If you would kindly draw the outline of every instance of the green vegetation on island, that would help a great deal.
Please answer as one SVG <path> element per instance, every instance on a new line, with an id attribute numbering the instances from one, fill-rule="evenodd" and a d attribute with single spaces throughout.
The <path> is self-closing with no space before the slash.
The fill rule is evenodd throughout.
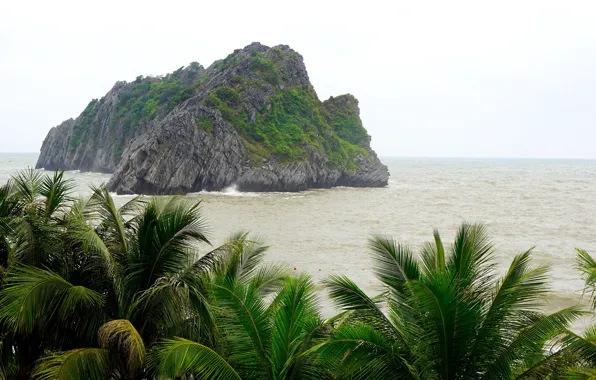
<path id="1" fill-rule="evenodd" d="M 244 232 L 234 235 L 220 247 L 211 246 L 199 203 L 176 197 L 136 198 L 118 207 L 105 187 L 93 188 L 90 198 L 80 199 L 73 197 L 74 184 L 57 171 L 52 175 L 29 169 L 18 173 L 0 189 L 0 379 L 352 379 L 590 379 L 596 377 L 596 328 L 590 328 L 581 336 L 569 330 L 572 323 L 588 312 L 573 306 L 548 315 L 540 310 L 548 290 L 548 267 L 531 265 L 531 250 L 515 256 L 504 276 L 495 274 L 495 252 L 483 225 L 462 224 L 451 246 L 444 245 L 438 232 L 417 253 L 387 237 L 374 236 L 368 241 L 375 275 L 382 287 L 381 294 L 368 295 L 346 276 L 331 276 L 322 284 L 340 313 L 326 320 L 321 314 L 317 286 L 306 274 L 294 275 L 285 264 L 263 262 L 267 247 Z M 596 262 L 587 252 L 578 250 L 578 266 L 592 295 L 596 286 Z"/>
<path id="2" fill-rule="evenodd" d="M 93 99 L 87 106 L 80 116 L 76 123 L 74 124 L 71 137 L 69 143 L 69 152 L 74 153 L 79 145 L 87 144 L 89 138 L 97 129 L 92 127 L 93 120 L 96 115 L 97 111 L 97 107 L 98 99 Z"/>
<path id="3" fill-rule="evenodd" d="M 279 49 L 270 58 L 257 51 L 245 59 L 249 61 L 248 67 L 254 76 L 233 76 L 230 85 L 221 85 L 207 95 L 203 102 L 206 106 L 218 109 L 222 115 L 243 137 L 252 155 L 253 162 L 258 164 L 261 158 L 273 157 L 285 161 L 304 159 L 308 153 L 312 151 L 327 155 L 333 165 L 350 165 L 352 159 L 357 155 L 368 156 L 368 152 L 363 146 L 368 143 L 366 131 L 362 125 L 357 109 L 357 101 L 352 95 L 344 95 L 321 103 L 313 90 L 302 85 L 293 85 L 284 72 L 285 56 Z M 254 89 L 275 95 L 270 98 L 267 106 L 251 115 L 245 100 Z M 233 54 L 221 62 L 221 69 L 228 67 L 232 63 Z M 277 86 L 281 80 L 285 84 L 281 90 Z"/>
<path id="4" fill-rule="evenodd" d="M 187 83 L 195 80 L 202 68 L 198 63 L 194 62 L 185 71 L 181 68 L 162 78 L 144 77 L 140 75 L 133 82 L 126 84 L 125 88 L 120 94 L 114 110 L 116 116 L 112 118 L 110 129 L 112 137 L 116 137 L 118 146 L 114 154 L 119 157 L 122 153 L 126 142 L 138 132 L 140 128 L 156 118 L 163 118 L 176 106 L 193 95 L 193 90 L 191 85 L 183 83 L 182 79 Z M 94 120 L 99 111 L 99 99 L 92 99 L 75 124 L 69 144 L 69 152 L 74 153 L 79 146 L 85 146 L 90 140 L 97 143 L 101 120 Z M 120 132 L 115 132 L 118 125 Z"/>
<path id="5" fill-rule="evenodd" d="M 123 84 L 109 117 L 103 116 L 101 108 L 105 98 L 92 100 L 75 123 L 68 146 L 68 154 L 73 155 L 79 147 L 89 144 L 101 146 L 99 134 L 105 128 L 103 139 L 114 142 L 112 153 L 114 162 L 118 162 L 127 143 L 147 126 L 162 121 L 177 105 L 194 96 L 200 96 L 204 105 L 219 110 L 224 118 L 238 131 L 250 153 L 253 164 L 259 165 L 262 158 L 275 158 L 283 162 L 305 159 L 311 151 L 328 156 L 331 166 L 345 166 L 356 168 L 353 159 L 359 155 L 367 157 L 368 136 L 359 117 L 356 99 L 350 95 L 344 95 L 321 102 L 311 87 L 291 80 L 288 68 L 299 64 L 297 54 L 284 52 L 274 47 L 270 55 L 255 51 L 240 60 L 237 56 L 241 50 L 236 51 L 206 70 L 199 64 L 194 62 L 163 77 L 147 77 L 139 76 L 132 82 Z M 216 76 L 229 69 L 239 67 L 246 69 L 215 85 L 209 82 Z M 249 99 L 256 93 L 266 94 L 266 105 L 254 112 Z M 211 130 L 209 123 L 199 119 L 198 125 L 207 132 Z"/>

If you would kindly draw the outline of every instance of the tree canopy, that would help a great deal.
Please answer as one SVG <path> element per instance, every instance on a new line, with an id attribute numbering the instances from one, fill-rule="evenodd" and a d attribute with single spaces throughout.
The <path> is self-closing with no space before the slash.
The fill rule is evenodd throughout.
<path id="1" fill-rule="evenodd" d="M 596 376 L 596 327 L 578 335 L 568 329 L 585 311 L 573 306 L 547 315 L 542 308 L 548 289 L 548 267 L 531 265 L 532 249 L 515 256 L 504 276 L 495 269 L 495 251 L 483 224 L 462 224 L 450 246 L 444 245 L 438 231 L 417 251 L 385 236 L 371 236 L 368 246 L 381 293 L 369 295 L 347 276 L 331 276 L 321 284 L 341 313 L 326 319 L 321 313 L 318 286 L 307 274 L 292 274 L 286 264 L 265 262 L 267 246 L 247 233 L 236 233 L 221 245 L 213 247 L 200 203 L 183 197 L 137 197 L 119 206 L 104 186 L 92 188 L 91 196 L 82 200 L 74 196 L 74 183 L 59 172 L 51 174 L 25 169 L 0 188 L 0 379 L 359 379 L 588 379 Z M 586 251 L 578 250 L 578 268 L 591 295 L 596 287 L 596 262 Z"/>

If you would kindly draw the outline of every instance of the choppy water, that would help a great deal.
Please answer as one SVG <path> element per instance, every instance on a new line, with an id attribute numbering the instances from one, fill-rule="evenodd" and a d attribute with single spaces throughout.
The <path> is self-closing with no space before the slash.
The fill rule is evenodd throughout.
<path id="1" fill-rule="evenodd" d="M 312 274 L 318 280 L 335 273 L 347 274 L 368 291 L 374 291 L 377 284 L 372 276 L 366 248 L 367 237 L 373 233 L 393 235 L 401 241 L 416 246 L 432 238 L 432 227 L 438 227 L 445 242 L 452 241 L 456 227 L 463 221 L 479 221 L 487 224 L 497 249 L 497 257 L 503 271 L 515 255 L 535 245 L 534 263 L 551 265 L 552 284 L 556 293 L 549 298 L 548 309 L 552 310 L 585 301 L 581 296 L 582 283 L 575 268 L 575 247 L 581 247 L 596 255 L 596 161 L 556 160 L 399 158 L 383 158 L 392 174 L 388 188 L 364 189 L 341 188 L 293 193 L 239 193 L 231 189 L 217 193 L 202 193 L 189 195 L 203 200 L 203 209 L 208 220 L 214 241 L 220 241 L 234 231 L 249 230 L 260 236 L 271 246 L 268 259 L 284 261 L 292 268 Z M 35 164 L 36 154 L 0 154 L 0 184 L 14 171 Z M 102 174 L 68 172 L 79 184 L 79 191 L 84 192 L 89 184 L 99 184 L 108 180 L 109 176 Z"/>

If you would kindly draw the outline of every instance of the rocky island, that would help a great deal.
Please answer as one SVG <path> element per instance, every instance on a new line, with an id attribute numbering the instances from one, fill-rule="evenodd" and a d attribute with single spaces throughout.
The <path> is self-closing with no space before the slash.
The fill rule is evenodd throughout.
<path id="1" fill-rule="evenodd" d="M 118 193 L 179 194 L 204 190 L 219 190 L 234 184 L 240 191 L 298 191 L 310 188 L 327 188 L 336 186 L 379 187 L 387 185 L 389 173 L 370 146 L 370 137 L 361 123 L 357 98 L 348 94 L 330 98 L 321 102 L 311 84 L 301 55 L 284 44 L 270 48 L 258 43 L 253 43 L 206 68 L 195 62 L 162 77 L 138 77 L 132 82 L 119 82 L 101 99 L 93 99 L 77 119 L 70 119 L 51 129 L 43 143 L 36 168 L 108 172 L 113 173 L 108 188 Z"/>

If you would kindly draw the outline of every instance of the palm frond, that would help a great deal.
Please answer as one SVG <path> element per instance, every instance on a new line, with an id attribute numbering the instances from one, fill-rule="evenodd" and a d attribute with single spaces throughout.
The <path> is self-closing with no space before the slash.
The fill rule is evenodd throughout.
<path id="1" fill-rule="evenodd" d="M 500 354 L 491 364 L 486 367 L 486 371 L 495 379 L 510 377 L 515 361 L 524 360 L 534 360 L 543 356 L 543 344 L 559 335 L 567 332 L 567 327 L 585 313 L 576 307 L 570 307 L 538 319 L 532 324 L 518 332 L 517 336 L 513 339 L 505 350 L 502 350 Z"/>
<path id="2" fill-rule="evenodd" d="M 211 287 L 218 311 L 219 319 L 230 350 L 229 361 L 238 369 L 260 374 L 263 378 L 272 378 L 272 374 L 268 354 L 268 348 L 270 344 L 272 328 L 265 303 L 256 290 L 237 281 L 218 277 Z"/>
<path id="3" fill-rule="evenodd" d="M 418 316 L 415 320 L 420 332 L 419 338 L 425 347 L 424 353 L 429 356 L 424 358 L 424 366 L 437 372 L 440 378 L 452 378 L 457 365 L 457 361 L 462 359 L 459 354 L 458 350 L 463 350 L 466 346 L 458 347 L 457 343 L 464 343 L 455 332 L 459 326 L 458 319 L 465 316 L 458 315 L 458 311 L 470 311 L 460 306 L 456 287 L 447 272 L 433 273 L 432 278 L 425 278 L 420 281 L 412 281 L 408 283 L 411 294 L 408 300 L 408 306 L 416 312 Z M 461 327 L 466 327 L 463 323 Z"/>
<path id="4" fill-rule="evenodd" d="M 16 216 L 20 214 L 23 204 L 23 200 L 18 197 L 15 193 L 15 187 L 12 180 L 8 180 L 4 185 L 0 186 L 0 219 L 2 218 Z"/>
<path id="5" fill-rule="evenodd" d="M 245 238 L 237 247 L 241 250 L 240 255 L 240 264 L 238 268 L 238 274 L 240 281 L 245 282 L 252 278 L 259 265 L 262 261 L 269 247 L 264 245 L 257 239 L 250 239 Z"/>
<path id="6" fill-rule="evenodd" d="M 279 290 L 284 283 L 289 277 L 289 271 L 286 265 L 280 264 L 272 264 L 268 265 L 263 265 L 256 269 L 249 281 L 250 286 L 260 293 L 262 295 L 266 295 Z"/>
<path id="7" fill-rule="evenodd" d="M 534 268 L 530 268 L 531 249 L 514 258 L 507 273 L 497 286 L 496 290 L 477 335 L 475 345 L 472 351 L 473 356 L 487 359 L 496 355 L 510 343 L 509 336 L 503 334 L 502 331 L 517 331 L 534 322 L 529 317 L 528 310 L 538 310 L 547 292 L 547 267 L 542 266 Z"/>
<path id="8" fill-rule="evenodd" d="M 356 311 L 350 318 L 363 322 L 365 321 L 375 327 L 389 334 L 398 337 L 399 333 L 391 321 L 382 311 L 378 302 L 372 299 L 353 282 L 345 276 L 331 276 L 323 282 L 324 286 L 328 290 L 330 298 L 344 311 Z"/>
<path id="9" fill-rule="evenodd" d="M 22 263 L 31 263 L 35 261 L 34 257 L 36 256 L 36 235 L 30 223 L 25 218 L 18 216 L 8 218 L 4 218 L 0 224 L 3 231 L 0 232 L 6 240 L 8 253 L 8 260 L 11 264 Z"/>
<path id="10" fill-rule="evenodd" d="M 13 183 L 15 190 L 16 196 L 21 199 L 27 204 L 31 204 L 36 201 L 43 183 L 43 176 L 42 172 L 32 168 L 28 168 L 15 173 L 12 177 Z"/>
<path id="11" fill-rule="evenodd" d="M 523 368 L 525 371 L 515 375 L 515 380 L 534 380 L 567 378 L 565 375 L 569 367 L 575 365 L 578 359 L 564 349 L 553 352 L 546 352 L 543 359 L 534 362 L 530 361 L 528 368 Z"/>
<path id="12" fill-rule="evenodd" d="M 398 243 L 391 239 L 379 236 L 373 236 L 368 242 L 373 254 L 372 258 L 374 267 L 374 272 L 378 279 L 394 291 L 397 297 L 403 297 L 404 285 L 407 281 L 419 279 L 420 274 L 419 263 L 414 259 L 413 254 L 409 248 Z"/>
<path id="13" fill-rule="evenodd" d="M 69 224 L 69 238 L 80 244 L 84 251 L 92 254 L 96 258 L 106 275 L 112 282 L 114 293 L 117 295 L 119 304 L 123 307 L 123 290 L 124 272 L 121 261 L 118 258 L 106 245 L 103 239 L 98 234 L 96 230 L 83 221 Z"/>
<path id="14" fill-rule="evenodd" d="M 293 374 L 297 373 L 300 369 L 297 363 L 300 358 L 300 354 L 307 349 L 303 344 L 307 335 L 315 328 L 322 323 L 318 314 L 318 302 L 314 290 L 314 285 L 309 277 L 305 275 L 295 278 L 291 277 L 286 280 L 281 291 L 270 306 L 271 312 L 275 319 L 273 325 L 270 359 L 273 369 L 276 378 L 291 378 Z"/>
<path id="15" fill-rule="evenodd" d="M 226 380 L 241 379 L 237 372 L 224 359 L 211 349 L 198 343 L 188 340 L 180 338 L 165 340 L 156 345 L 151 351 L 149 355 L 149 361 L 150 367 L 158 379 L 168 379 L 179 378 L 192 375 L 196 378 L 219 380 Z"/>
<path id="16" fill-rule="evenodd" d="M 110 378 L 111 370 L 111 366 L 107 350 L 96 348 L 82 348 L 64 352 L 59 352 L 43 358 L 39 361 L 34 370 L 32 377 L 38 380 L 66 380 L 77 379 L 104 380 Z"/>
<path id="17" fill-rule="evenodd" d="M 154 199 L 145 206 L 137 224 L 136 256 L 133 257 L 130 263 L 130 271 L 127 281 L 135 283 L 142 289 L 148 289 L 157 278 L 183 270 L 188 266 L 189 258 L 189 248 L 198 243 L 209 243 L 205 233 L 205 226 L 199 210 L 199 203 L 191 203 L 173 198 L 169 199 Z"/>
<path id="18" fill-rule="evenodd" d="M 13 332 L 26 333 L 31 332 L 35 326 L 42 327 L 51 322 L 55 316 L 65 317 L 69 315 L 75 315 L 82 309 L 93 312 L 97 317 L 100 312 L 103 302 L 101 295 L 94 291 L 80 286 L 74 286 L 55 273 L 32 267 L 21 267 L 15 269 L 8 275 L 6 286 L 0 292 L 0 320 L 4 321 Z"/>
<path id="19" fill-rule="evenodd" d="M 138 327 L 140 332 L 144 335 L 150 334 L 156 329 L 171 329 L 183 323 L 190 302 L 188 289 L 181 288 L 172 283 L 169 278 L 165 277 L 154 282 L 150 288 L 137 292 L 134 297 L 127 311 L 126 316 L 130 321 Z"/>
<path id="20" fill-rule="evenodd" d="M 434 240 L 434 244 L 428 242 L 424 244 L 421 251 L 421 256 L 422 262 L 427 273 L 435 271 L 443 270 L 446 266 L 445 255 L 445 250 L 438 230 L 434 228 L 433 232 Z"/>
<path id="21" fill-rule="evenodd" d="M 50 217 L 58 210 L 65 207 L 67 202 L 72 201 L 71 192 L 75 186 L 74 180 L 70 179 L 64 179 L 64 171 L 55 171 L 52 177 L 47 175 L 43 177 L 41 186 L 39 192 L 45 199 L 45 217 L 46 219 Z"/>
<path id="22" fill-rule="evenodd" d="M 146 354 L 145 347 L 143 340 L 131 322 L 123 319 L 109 321 L 100 327 L 98 334 L 99 340 L 101 347 L 111 352 L 116 352 L 119 356 L 124 357 L 129 374 L 133 375 L 137 373 L 142 369 L 145 362 L 145 358 Z"/>
<path id="23" fill-rule="evenodd" d="M 334 331 L 328 340 L 312 348 L 307 352 L 317 354 L 321 363 L 339 371 L 340 377 L 347 376 L 355 376 L 362 379 L 373 378 L 381 373 L 388 377 L 379 378 L 391 378 L 400 373 L 406 374 L 411 372 L 408 366 L 404 361 L 400 360 L 399 353 L 391 340 L 377 330 L 365 324 L 357 323 L 342 326 Z M 368 368 L 369 363 L 375 363 Z"/>
<path id="24" fill-rule="evenodd" d="M 238 279 L 244 283 L 246 283 L 253 277 L 254 273 L 258 268 L 263 259 L 266 252 L 269 247 L 265 246 L 257 239 L 251 239 L 247 232 L 237 232 L 227 239 L 227 241 L 220 247 L 216 249 L 221 252 L 222 259 L 215 269 L 216 274 L 224 276 L 230 279 Z"/>
<path id="25" fill-rule="evenodd" d="M 590 293 L 591 299 L 592 308 L 596 310 L 596 262 L 587 251 L 577 248 L 576 247 L 577 257 L 577 267 L 579 270 L 585 283 L 585 290 Z"/>
<path id="26" fill-rule="evenodd" d="M 578 335 L 571 331 L 567 331 L 562 339 L 562 344 L 565 348 L 566 352 L 572 353 L 579 357 L 585 363 L 596 366 L 596 326 L 589 326 L 584 332 L 582 336 Z"/>
<path id="27" fill-rule="evenodd" d="M 596 368 L 584 368 L 579 367 L 575 368 L 570 368 L 566 374 L 565 377 L 566 380 L 596 380 Z"/>
<path id="28" fill-rule="evenodd" d="M 494 263 L 491 262 L 494 255 L 494 250 L 486 229 L 482 224 L 468 224 L 464 223 L 458 230 L 456 236 L 447 265 L 449 271 L 457 280 L 458 286 L 464 289 L 470 289 L 476 293 L 484 294 L 490 292 L 494 273 Z"/>
<path id="29" fill-rule="evenodd" d="M 119 208 L 116 205 L 106 186 L 99 187 L 91 187 L 93 194 L 90 199 L 87 208 L 88 218 L 97 217 L 100 224 L 99 228 L 106 236 L 111 244 L 117 245 L 121 251 L 127 252 L 128 248 L 128 243 L 127 232 L 125 226 L 125 217 L 135 212 L 139 211 L 142 203 L 138 198 L 135 198 Z"/>

